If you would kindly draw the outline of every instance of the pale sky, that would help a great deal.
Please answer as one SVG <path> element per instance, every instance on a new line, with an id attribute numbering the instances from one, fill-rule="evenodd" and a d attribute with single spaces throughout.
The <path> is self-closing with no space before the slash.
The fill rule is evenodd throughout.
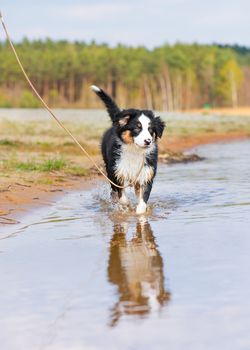
<path id="1" fill-rule="evenodd" d="M 24 36 L 31 39 L 44 38 L 78 40 L 90 42 L 94 38 L 98 43 L 105 42 L 113 46 L 119 42 L 128 45 L 144 45 L 150 48 L 161 45 L 167 42 L 171 44 L 178 41 L 188 43 L 196 42 L 201 43 L 219 43 L 238 44 L 250 46 L 250 0 L 122 0 L 41 0 L 1 0 L 0 6 L 12 37 L 16 41 L 21 40 Z M 0 40 L 4 39 L 3 33 L 0 31 Z"/>

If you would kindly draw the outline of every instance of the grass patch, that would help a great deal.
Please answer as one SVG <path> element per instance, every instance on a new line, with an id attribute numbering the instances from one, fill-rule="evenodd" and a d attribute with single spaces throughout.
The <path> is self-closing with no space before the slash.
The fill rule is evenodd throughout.
<path id="1" fill-rule="evenodd" d="M 0 139 L 0 146 L 6 146 L 15 147 L 17 146 L 17 142 L 6 139 Z"/>
<path id="2" fill-rule="evenodd" d="M 5 170 L 15 169 L 21 171 L 33 171 L 44 172 L 57 171 L 61 170 L 66 167 L 67 164 L 64 158 L 56 158 L 54 159 L 49 159 L 42 162 L 37 162 L 36 160 L 22 161 L 18 161 L 15 159 L 8 160 L 4 160 L 2 163 Z"/>
<path id="3" fill-rule="evenodd" d="M 89 170 L 83 167 L 73 163 L 67 161 L 63 158 L 55 158 L 44 160 L 45 161 L 32 159 L 27 161 L 20 161 L 13 157 L 13 158 L 2 160 L 0 163 L 0 169 L 9 172 L 19 171 L 28 173 L 29 172 L 33 172 L 48 173 L 52 171 L 62 171 L 64 174 L 78 176 L 86 176 L 89 174 Z M 44 183 L 49 185 L 50 179 L 44 177 Z"/>
<path id="4" fill-rule="evenodd" d="M 78 166 L 72 166 L 68 168 L 64 171 L 68 174 L 78 176 L 87 176 L 89 173 L 89 171 L 85 168 Z"/>
<path id="5" fill-rule="evenodd" d="M 53 185 L 55 181 L 53 180 L 55 179 L 47 178 L 43 178 L 39 179 L 36 181 L 38 184 L 47 185 Z"/>
<path id="6" fill-rule="evenodd" d="M 37 146 L 42 149 L 47 150 L 48 150 L 55 147 L 55 144 L 51 142 L 44 142 L 38 141 L 32 145 L 34 149 L 35 147 L 36 149 L 36 145 Z"/>
<path id="7" fill-rule="evenodd" d="M 43 162 L 40 166 L 41 171 L 47 172 L 50 171 L 61 170 L 65 167 L 67 163 L 66 162 L 63 158 L 58 158 L 60 159 L 49 159 Z"/>

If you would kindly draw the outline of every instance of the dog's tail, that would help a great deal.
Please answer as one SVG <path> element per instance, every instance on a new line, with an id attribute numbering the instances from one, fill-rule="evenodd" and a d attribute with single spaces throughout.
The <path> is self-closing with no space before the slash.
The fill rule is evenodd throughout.
<path id="1" fill-rule="evenodd" d="M 115 121 L 115 117 L 120 111 L 119 107 L 116 104 L 109 95 L 100 88 L 94 85 L 92 85 L 91 88 L 104 103 L 110 116 L 112 121 Z"/>

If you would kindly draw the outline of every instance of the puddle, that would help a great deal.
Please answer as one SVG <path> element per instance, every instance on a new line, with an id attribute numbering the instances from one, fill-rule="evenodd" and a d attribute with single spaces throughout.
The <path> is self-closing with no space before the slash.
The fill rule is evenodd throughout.
<path id="1" fill-rule="evenodd" d="M 135 201 L 131 192 L 132 207 L 124 211 L 110 203 L 108 185 L 101 183 L 86 192 L 69 193 L 50 207 L 40 209 L 24 217 L 21 224 L 3 229 L 0 234 L 0 341 L 2 349 L 168 349 L 250 349 L 249 325 L 250 321 L 249 289 L 250 241 L 249 229 L 250 225 L 249 194 L 250 163 L 249 159 L 250 141 L 204 146 L 198 149 L 198 154 L 207 158 L 203 162 L 160 166 L 151 197 L 149 211 L 146 216 L 137 217 L 134 213 Z"/>

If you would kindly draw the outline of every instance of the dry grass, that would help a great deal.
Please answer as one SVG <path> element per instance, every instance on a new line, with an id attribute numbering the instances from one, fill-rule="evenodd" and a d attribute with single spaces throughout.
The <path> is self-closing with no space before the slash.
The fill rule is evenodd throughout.
<path id="1" fill-rule="evenodd" d="M 76 176 L 85 176 L 89 174 L 91 165 L 71 139 L 71 138 L 52 121 L 33 120 L 31 121 L 19 121 L 0 118 L 0 169 L 1 175 L 5 177 L 14 173 L 18 176 L 26 177 L 30 179 L 31 174 L 39 174 L 39 181 L 50 182 L 54 180 L 49 178 L 49 174 L 53 172 L 60 173 L 61 177 Z M 167 128 L 160 146 L 160 152 L 165 153 L 169 150 L 180 150 L 185 147 L 185 142 L 189 144 L 191 139 L 199 138 L 200 143 L 208 137 L 215 137 L 221 135 L 239 134 L 250 136 L 250 118 L 225 117 L 221 118 L 207 118 L 206 116 L 198 118 L 179 119 L 174 116 L 167 117 Z M 99 147 L 101 136 L 106 126 L 105 124 L 91 125 L 82 122 L 66 121 L 65 124 L 87 150 L 97 161 L 101 161 Z"/>

